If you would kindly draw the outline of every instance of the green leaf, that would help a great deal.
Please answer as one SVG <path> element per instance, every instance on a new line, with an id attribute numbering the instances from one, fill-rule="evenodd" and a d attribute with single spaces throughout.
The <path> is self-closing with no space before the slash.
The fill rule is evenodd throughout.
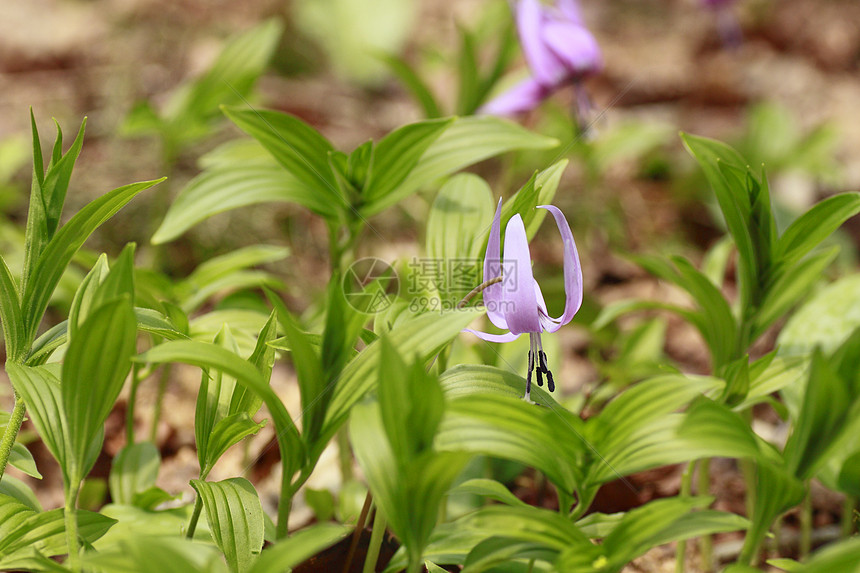
<path id="1" fill-rule="evenodd" d="M 802 406 L 793 430 L 785 446 L 784 454 L 788 471 L 803 481 L 810 478 L 826 461 L 843 436 L 849 421 L 855 419 L 851 414 L 858 409 L 851 406 L 856 397 L 853 392 L 852 381 L 846 381 L 836 372 L 820 350 L 816 350 L 813 355 Z"/>
<path id="2" fill-rule="evenodd" d="M 860 192 L 837 194 L 818 203 L 805 213 L 799 217 L 788 227 L 780 238 L 777 245 L 778 259 L 780 264 L 790 265 L 801 258 L 840 227 L 842 223 L 860 211 Z"/>
<path id="3" fill-rule="evenodd" d="M 22 444 L 17 442 L 13 444 L 8 463 L 24 473 L 34 478 L 41 479 L 42 477 L 37 468 L 33 457 L 29 450 Z"/>
<path id="4" fill-rule="evenodd" d="M 44 555 L 51 556 L 67 553 L 66 537 L 63 510 L 59 509 L 37 513 L 25 505 L 6 495 L 0 495 L 0 570 L 16 570 L 15 564 L 18 559 L 31 556 L 33 551 L 38 551 Z M 117 521 L 99 514 L 83 510 L 77 510 L 78 535 L 90 543 L 102 536 Z"/>
<path id="5" fill-rule="evenodd" d="M 750 221 L 752 208 L 746 186 L 747 163 L 734 149 L 717 141 L 682 133 L 681 137 L 689 151 L 699 163 L 715 193 L 728 228 L 737 246 L 739 259 L 740 280 L 742 287 L 742 305 L 750 305 L 752 294 L 751 290 L 759 284 L 759 269 L 752 237 L 750 231 Z"/>
<path id="6" fill-rule="evenodd" d="M 395 328 L 389 335 L 389 339 L 396 350 L 401 356 L 418 356 L 427 357 L 447 343 L 481 313 L 469 308 L 456 311 L 421 315 Z M 330 404 L 326 414 L 323 435 L 331 434 L 344 420 L 352 406 L 374 388 L 376 379 L 375 373 L 379 366 L 381 343 L 377 340 L 369 345 L 345 367 L 334 389 Z"/>
<path id="7" fill-rule="evenodd" d="M 844 462 L 838 476 L 838 483 L 839 489 L 849 495 L 857 497 L 860 496 L 860 451 L 857 451 L 848 457 Z"/>
<path id="8" fill-rule="evenodd" d="M 5 260 L 0 255 L 0 321 L 3 327 L 3 336 L 6 347 L 7 359 L 14 361 L 20 359 L 20 355 L 25 352 L 27 344 L 24 321 L 17 284 L 6 264 Z"/>
<path id="9" fill-rule="evenodd" d="M 691 510 L 695 508 L 700 508 L 711 502 L 710 498 L 680 497 L 653 501 L 626 513 L 620 522 L 604 540 L 601 547 L 610 561 L 619 568 L 647 550 L 663 542 L 663 532 Z"/>
<path id="10" fill-rule="evenodd" d="M 331 523 L 322 523 L 301 529 L 288 538 L 280 541 L 263 551 L 259 558 L 250 569 L 250 573 L 280 573 L 301 563 L 336 543 L 347 536 L 353 530 L 349 526 Z"/>
<path id="11" fill-rule="evenodd" d="M 755 505 L 751 522 L 745 538 L 740 560 L 749 562 L 753 555 L 754 549 L 758 547 L 770 528 L 775 518 L 800 502 L 806 493 L 806 488 L 802 482 L 797 479 L 783 467 L 770 463 L 759 463 L 756 467 Z"/>
<path id="12" fill-rule="evenodd" d="M 754 340 L 760 335 L 772 324 L 781 317 L 820 281 L 826 269 L 836 257 L 839 251 L 839 246 L 834 246 L 810 256 L 789 268 L 777 274 L 772 278 L 773 284 L 766 289 L 764 298 L 756 315 L 752 332 L 751 339 Z"/>
<path id="13" fill-rule="evenodd" d="M 113 459 L 109 479 L 111 497 L 114 503 L 133 505 L 134 495 L 143 492 L 154 486 L 158 474 L 161 458 L 156 446 L 150 442 L 142 442 L 125 446 Z"/>
<path id="14" fill-rule="evenodd" d="M 855 537 L 839 541 L 823 548 L 812 555 L 808 562 L 795 569 L 796 573 L 815 573 L 825 571 L 841 572 L 856 571 L 857 564 L 860 560 L 860 538 Z"/>
<path id="15" fill-rule="evenodd" d="M 232 478 L 218 482 L 207 482 L 199 480 L 191 480 L 191 484 L 203 501 L 209 525 L 215 542 L 225 555 L 230 570 L 239 573 L 249 571 L 253 563 L 262 550 L 263 542 L 263 511 L 259 497 L 250 482 L 243 478 Z"/>
<path id="16" fill-rule="evenodd" d="M 224 47 L 217 59 L 204 75 L 197 79 L 185 90 L 178 93 L 170 103 L 167 115 L 174 122 L 180 125 L 191 117 L 205 119 L 217 114 L 219 105 L 245 103 L 245 97 L 249 95 L 257 79 L 263 72 L 276 47 L 284 26 L 278 19 L 272 18 L 249 30 L 230 39 Z"/>
<path id="17" fill-rule="evenodd" d="M 33 339 L 51 296 L 67 266 L 74 255 L 94 230 L 112 216 L 140 192 L 164 180 L 164 179 L 128 185 L 118 188 L 90 202 L 79 211 L 58 231 L 47 245 L 35 264 L 32 279 L 25 285 L 22 300 L 22 308 L 25 314 L 25 324 L 28 341 Z"/>
<path id="18" fill-rule="evenodd" d="M 173 240 L 193 226 L 213 215 L 244 206 L 270 202 L 289 202 L 299 204 L 328 219 L 336 217 L 338 201 L 333 201 L 332 197 L 307 184 L 278 164 L 239 163 L 216 167 L 205 171 L 193 179 L 182 190 L 170 206 L 164 219 L 150 241 L 154 244 L 161 244 Z"/>
<path id="19" fill-rule="evenodd" d="M 233 376 L 237 382 L 246 386 L 263 399 L 268 408 L 274 423 L 281 456 L 285 464 L 284 470 L 291 475 L 303 465 L 305 458 L 304 447 L 296 427 L 283 404 L 256 367 L 230 351 L 212 344 L 202 342 L 178 340 L 161 344 L 136 357 L 135 361 L 149 363 L 182 362 L 204 368 L 211 368 Z"/>
<path id="20" fill-rule="evenodd" d="M 368 203 L 385 200 L 410 174 L 425 152 L 455 120 L 452 118 L 421 121 L 403 126 L 393 131 L 378 142 L 374 149 L 372 168 L 369 179 L 363 190 L 364 199 Z"/>
<path id="21" fill-rule="evenodd" d="M 486 240 L 488 222 L 492 220 L 494 208 L 492 191 L 487 183 L 475 174 L 458 174 L 446 182 L 439 191 L 431 207 L 427 222 L 425 248 L 429 258 L 445 261 L 461 260 L 465 263 L 480 265 L 479 256 Z M 479 272 L 475 278 L 481 277 Z"/>
<path id="22" fill-rule="evenodd" d="M 207 442 L 205 465 L 201 466 L 201 475 L 207 475 L 214 465 L 228 449 L 250 435 L 254 435 L 265 426 L 265 421 L 256 424 L 245 411 L 226 416 L 215 423 Z"/>
<path id="23" fill-rule="evenodd" d="M 7 473 L 0 482 L 0 495 L 9 496 L 35 512 L 40 512 L 44 510 L 35 494 L 25 482 Z"/>
<path id="24" fill-rule="evenodd" d="M 179 536 L 167 536 L 154 532 L 143 534 L 129 535 L 121 538 L 115 543 L 104 549 L 85 553 L 82 558 L 85 570 L 106 573 L 148 573 L 155 570 L 161 573 L 220 573 L 226 570 L 223 560 L 215 547 L 211 544 L 194 542 Z"/>
<path id="25" fill-rule="evenodd" d="M 76 465 L 70 467 L 70 478 L 74 481 L 84 477 L 83 472 L 76 476 L 84 467 L 88 452 L 93 442 L 103 430 L 104 423 L 113 407 L 131 366 L 130 358 L 136 350 L 136 322 L 130 302 L 124 297 L 102 305 L 88 316 L 76 336 L 70 343 L 63 364 L 61 389 L 62 405 L 68 425 L 68 436 L 72 459 Z"/>
<path id="26" fill-rule="evenodd" d="M 824 288 L 795 312 L 791 316 L 780 333 L 777 342 L 780 355 L 805 355 L 811 353 L 814 347 L 820 346 L 825 353 L 832 352 L 860 326 L 860 275 L 856 273 L 841 278 Z"/>
<path id="27" fill-rule="evenodd" d="M 34 142 L 39 138 L 31 109 L 34 143 L 34 168 L 40 172 L 33 178 L 25 237 L 25 259 L 22 283 L 22 290 L 26 290 L 36 271 L 35 266 L 47 243 L 52 240 L 57 230 L 73 168 L 82 148 L 86 119 L 83 120 L 75 141 L 66 153 L 62 155 L 62 132 L 56 120 L 57 135 L 51 159 L 44 176 L 41 172 L 42 166 L 41 149 Z M 35 160 L 35 154 L 39 155 L 38 161 Z"/>
<path id="28" fill-rule="evenodd" d="M 378 390 L 378 397 L 383 426 L 394 456 L 399 464 L 409 465 L 417 456 L 430 449 L 442 416 L 444 405 L 443 395 L 437 379 L 432 375 L 425 372 L 422 360 L 408 367 L 385 336 L 380 340 L 381 348 Z"/>
<path id="29" fill-rule="evenodd" d="M 328 154 L 335 149 L 321 134 L 304 122 L 288 114 L 275 111 L 224 107 L 223 109 L 228 118 L 263 145 L 282 166 L 310 192 L 316 194 L 320 199 L 336 208 L 346 207 L 346 203 L 338 190 L 334 175 L 328 163 Z"/>
<path id="30" fill-rule="evenodd" d="M 705 509 L 690 513 L 686 513 L 662 530 L 649 541 L 654 547 L 674 541 L 689 539 L 706 535 L 742 530 L 746 529 L 750 524 L 749 520 L 736 514 L 713 510 Z"/>
<path id="31" fill-rule="evenodd" d="M 103 282 L 109 271 L 109 267 L 107 259 L 107 255 L 103 253 L 99 257 L 94 265 L 81 282 L 75 293 L 69 312 L 69 316 L 66 326 L 66 336 L 73 335 L 89 312 L 92 306 L 93 300 L 100 284 Z"/>
<path id="32" fill-rule="evenodd" d="M 479 495 L 512 506 L 524 506 L 528 504 L 518 498 L 500 482 L 490 479 L 484 479 L 478 478 L 469 480 L 459 484 L 448 493 L 452 495 L 468 493 L 469 494 Z"/>
<path id="33" fill-rule="evenodd" d="M 688 410 L 684 419 L 677 432 L 678 437 L 692 448 L 697 448 L 700 454 L 698 457 L 722 457 L 760 459 L 767 457 L 775 461 L 779 459 L 777 455 L 753 433 L 748 423 L 742 416 L 723 405 L 704 398 L 695 402 Z"/>
<path id="34" fill-rule="evenodd" d="M 386 438 L 378 406 L 374 403 L 363 403 L 354 407 L 350 419 L 349 431 L 356 457 L 363 471 L 375 500 L 387 519 L 390 527 L 406 547 L 410 563 L 419 561 L 436 523 L 442 498 L 464 466 L 468 458 L 461 452 L 435 452 L 427 450 L 412 458 L 408 464 L 400 464 Z"/>
<path id="35" fill-rule="evenodd" d="M 31 420 L 43 442 L 59 464 L 64 476 L 64 481 L 68 482 L 69 460 L 67 423 L 62 409 L 60 383 L 58 375 L 58 365 L 30 367 L 7 362 L 6 371 L 14 388 L 24 399 Z"/>
<path id="36" fill-rule="evenodd" d="M 520 397 L 512 398 L 491 394 L 473 394 L 454 399 L 449 402 L 436 438 L 436 447 L 441 450 L 458 451 L 468 451 L 516 461 L 539 469 L 563 492 L 572 493 L 581 481 L 579 473 L 580 459 L 585 448 L 584 439 L 576 427 L 552 409 L 526 403 Z M 555 436 L 554 440 L 548 441 L 546 436 Z"/>
<path id="37" fill-rule="evenodd" d="M 440 377 L 440 384 L 447 399 L 451 399 L 474 395 L 479 401 L 481 396 L 489 393 L 512 398 L 522 398 L 525 387 L 525 379 L 520 375 L 510 371 L 491 366 L 461 364 L 448 369 Z M 531 399 L 540 405 L 547 406 L 556 411 L 565 411 L 554 399 L 551 394 L 542 388 L 533 386 L 531 390 Z"/>
<path id="38" fill-rule="evenodd" d="M 489 570 L 497 571 L 500 566 L 512 573 L 517 570 L 511 568 L 519 565 L 525 565 L 526 559 L 530 564 L 536 561 L 553 562 L 558 555 L 558 551 L 550 550 L 538 543 L 530 541 L 518 541 L 503 537 L 494 536 L 485 539 L 474 546 L 465 558 L 463 570 L 469 573 L 478 573 Z"/>
<path id="39" fill-rule="evenodd" d="M 365 216 L 374 215 L 440 178 L 455 172 L 464 167 L 505 152 L 517 149 L 545 149 L 557 146 L 558 141 L 531 132 L 510 121 L 488 116 L 476 116 L 457 119 L 425 152 L 407 178 L 400 184 L 396 190 L 377 201 L 365 205 L 361 212 Z"/>
<path id="40" fill-rule="evenodd" d="M 405 60 L 395 55 L 383 54 L 378 57 L 387 65 L 389 69 L 407 89 L 420 105 L 424 113 L 424 116 L 429 119 L 441 117 L 442 113 L 438 104 L 428 85 L 419 77 L 414 69 Z"/>
<path id="41" fill-rule="evenodd" d="M 519 541 L 531 542 L 553 551 L 560 552 L 570 549 L 590 553 L 594 547 L 591 542 L 569 519 L 557 512 L 530 506 L 521 506 L 491 505 L 483 508 L 458 520 L 458 528 L 470 531 L 476 531 L 488 537 L 497 536 Z"/>

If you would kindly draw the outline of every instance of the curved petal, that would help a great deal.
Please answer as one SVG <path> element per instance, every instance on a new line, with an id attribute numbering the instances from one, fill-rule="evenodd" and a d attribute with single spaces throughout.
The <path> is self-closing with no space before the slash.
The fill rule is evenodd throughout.
<path id="1" fill-rule="evenodd" d="M 503 310 L 508 327 L 513 334 L 520 334 L 526 332 L 540 332 L 540 324 L 527 236 L 522 218 L 519 214 L 515 214 L 507 224 L 505 235 L 503 280 L 501 284 L 503 288 L 505 305 Z"/>
<path id="2" fill-rule="evenodd" d="M 500 198 L 489 233 L 483 269 L 483 282 L 502 276 L 502 262 L 500 248 L 500 225 L 502 202 Z M 487 309 L 487 315 L 492 324 L 502 329 L 508 329 L 504 314 L 500 309 L 504 308 L 504 299 L 503 282 L 491 285 L 483 290 L 483 298 L 484 304 Z"/>
<path id="3" fill-rule="evenodd" d="M 549 90 L 532 78 L 528 78 L 501 94 L 482 106 L 477 112 L 497 116 L 510 116 L 529 111 L 537 107 L 549 94 Z"/>
<path id="4" fill-rule="evenodd" d="M 488 342 L 500 342 L 498 343 L 510 342 L 518 338 L 521 334 L 514 334 L 510 332 L 501 334 L 495 334 L 487 333 L 471 329 L 463 329 L 463 332 L 469 332 Z"/>
<path id="5" fill-rule="evenodd" d="M 538 307 L 539 320 L 543 330 L 549 332 L 555 332 L 560 328 L 561 324 L 557 323 L 549 316 L 546 304 L 540 288 L 536 280 L 535 282 L 535 290 Z"/>
<path id="6" fill-rule="evenodd" d="M 600 71 L 603 65 L 601 52 L 596 40 L 592 34 L 585 27 L 565 22 L 549 22 L 542 28 L 543 38 L 548 49 L 563 63 L 566 78 L 577 78 Z"/>
<path id="7" fill-rule="evenodd" d="M 554 330 L 547 327 L 548 331 L 553 332 L 561 326 L 570 322 L 581 306 L 583 298 L 583 279 L 580 261 L 572 232 L 568 223 L 562 212 L 556 207 L 551 205 L 537 206 L 547 210 L 553 215 L 562 238 L 564 247 L 563 268 L 566 301 L 564 311 L 561 317 L 552 320 L 559 324 Z"/>
<path id="8" fill-rule="evenodd" d="M 545 16 L 543 7 L 538 0 L 521 0 L 517 5 L 516 20 L 519 38 L 524 56 L 538 83 L 544 86 L 554 86 L 564 74 L 562 62 L 547 48 L 544 40 L 543 31 Z"/>

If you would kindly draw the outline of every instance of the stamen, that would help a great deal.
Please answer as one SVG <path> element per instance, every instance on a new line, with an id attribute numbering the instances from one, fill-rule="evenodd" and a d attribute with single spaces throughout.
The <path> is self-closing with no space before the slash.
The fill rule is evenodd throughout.
<path id="1" fill-rule="evenodd" d="M 526 381 L 527 381 L 526 385 L 525 398 L 528 399 L 530 398 L 532 372 L 534 369 L 534 355 L 532 350 L 530 348 L 528 355 L 528 368 Z"/>
<path id="2" fill-rule="evenodd" d="M 539 353 L 539 362 L 540 360 L 539 373 L 541 369 L 547 377 L 547 385 L 550 392 L 554 392 L 555 386 L 553 376 L 551 372 L 548 368 L 546 354 L 541 350 Z"/>

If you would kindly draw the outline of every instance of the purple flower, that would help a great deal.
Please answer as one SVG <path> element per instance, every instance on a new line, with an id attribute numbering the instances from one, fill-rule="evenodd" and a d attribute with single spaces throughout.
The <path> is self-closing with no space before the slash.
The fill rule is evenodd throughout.
<path id="1" fill-rule="evenodd" d="M 537 207 L 547 210 L 553 215 L 561 235 L 564 247 L 563 269 L 566 300 L 564 312 L 558 319 L 550 317 L 540 288 L 533 276 L 528 241 L 523 220 L 519 214 L 515 214 L 508 222 L 505 233 L 504 259 L 501 258 L 500 246 L 501 200 L 496 210 L 489 236 L 484 264 L 484 282 L 501 277 L 501 281 L 484 288 L 483 295 L 488 317 L 495 326 L 509 331 L 502 334 L 493 334 L 466 329 L 484 340 L 495 342 L 508 342 L 514 340 L 524 333 L 530 333 L 529 365 L 524 399 L 530 400 L 531 379 L 532 371 L 536 369 L 538 385 L 542 386 L 545 373 L 549 391 L 554 391 L 554 380 L 547 366 L 546 356 L 542 347 L 541 332 L 555 332 L 562 326 L 569 323 L 581 306 L 583 298 L 583 286 L 580 262 L 572 232 L 562 212 L 556 206 L 546 205 Z"/>
<path id="2" fill-rule="evenodd" d="M 511 115 L 532 109 L 559 87 L 570 83 L 577 84 L 585 77 L 602 70 L 602 56 L 598 45 L 592 34 L 585 27 L 575 0 L 557 0 L 554 6 L 544 6 L 537 0 L 519 0 L 516 6 L 516 18 L 519 38 L 526 61 L 531 71 L 532 76 L 483 106 L 481 112 L 494 115 Z"/>

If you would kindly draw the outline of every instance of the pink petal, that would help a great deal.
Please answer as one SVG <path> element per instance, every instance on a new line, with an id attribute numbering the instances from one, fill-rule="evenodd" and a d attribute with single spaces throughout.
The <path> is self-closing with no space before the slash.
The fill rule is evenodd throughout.
<path id="1" fill-rule="evenodd" d="M 594 37 L 585 27 L 565 22 L 549 22 L 542 29 L 544 42 L 548 48 L 563 64 L 566 71 L 565 76 L 575 78 L 600 71 L 603 65 L 601 51 Z"/>
<path id="2" fill-rule="evenodd" d="M 580 261 L 572 232 L 568 223 L 562 212 L 557 207 L 550 205 L 538 206 L 547 210 L 553 215 L 563 240 L 564 249 L 563 264 L 563 270 L 566 300 L 563 315 L 557 319 L 551 319 L 558 324 L 552 328 L 545 328 L 550 332 L 554 332 L 563 325 L 568 324 L 581 306 L 583 298 L 583 281 Z"/>
<path id="3" fill-rule="evenodd" d="M 485 257 L 483 273 L 483 281 L 487 281 L 502 276 L 502 262 L 500 248 L 500 223 L 502 203 L 500 198 L 489 233 Z M 503 288 L 503 283 L 497 283 L 484 289 L 483 294 L 483 299 L 487 312 L 487 316 L 494 325 L 502 329 L 508 329 L 507 323 L 502 312 L 504 295 Z"/>
<path id="4" fill-rule="evenodd" d="M 471 329 L 464 329 L 463 332 L 469 332 L 488 342 L 497 342 L 501 343 L 506 342 L 510 342 L 517 339 L 521 334 L 514 334 L 510 332 L 501 334 L 495 334 L 487 333 Z"/>
<path id="5" fill-rule="evenodd" d="M 508 223 L 505 234 L 503 282 L 505 308 L 503 309 L 508 327 L 513 334 L 520 334 L 526 332 L 540 332 L 541 327 L 539 319 L 528 241 L 524 225 L 520 214 L 515 214 Z"/>
<path id="6" fill-rule="evenodd" d="M 516 16 L 518 33 L 524 56 L 538 83 L 544 86 L 553 86 L 563 75 L 563 65 L 559 60 L 546 46 L 543 33 L 544 24 L 546 19 L 543 7 L 538 0 L 522 0 L 518 3 Z"/>
<path id="7" fill-rule="evenodd" d="M 548 91 L 532 78 L 528 78 L 485 104 L 478 111 L 480 113 L 498 116 L 510 116 L 529 111 L 537 107 L 548 95 Z"/>

